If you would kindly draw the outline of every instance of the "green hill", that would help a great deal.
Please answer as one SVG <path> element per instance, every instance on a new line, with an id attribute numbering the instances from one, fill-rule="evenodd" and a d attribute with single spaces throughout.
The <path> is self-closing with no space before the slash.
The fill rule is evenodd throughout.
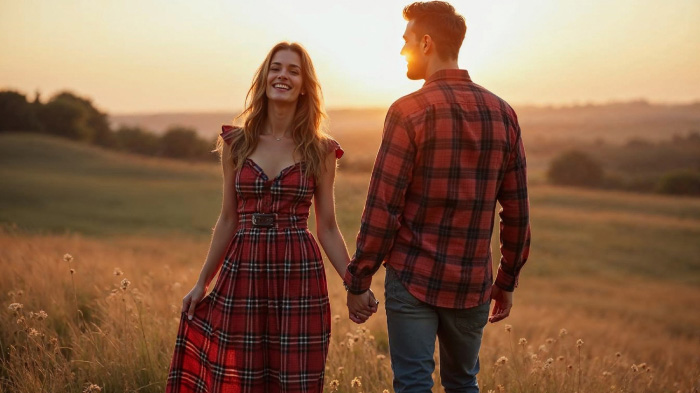
<path id="1" fill-rule="evenodd" d="M 215 164 L 193 164 L 118 153 L 41 134 L 3 133 L 0 138 L 0 223 L 14 225 L 31 232 L 55 232 L 74 231 L 92 235 L 127 234 L 161 234 L 173 232 L 208 235 L 220 210 L 221 194 L 220 172 Z"/>

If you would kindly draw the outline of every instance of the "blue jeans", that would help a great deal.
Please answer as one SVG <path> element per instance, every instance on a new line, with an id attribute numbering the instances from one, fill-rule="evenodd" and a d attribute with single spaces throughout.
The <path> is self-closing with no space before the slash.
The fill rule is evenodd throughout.
<path id="1" fill-rule="evenodd" d="M 417 299 L 407 291 L 393 270 L 388 266 L 386 270 L 385 289 L 386 307 L 391 364 L 394 376 L 393 387 L 396 393 L 430 392 L 433 385 L 432 376 L 435 366 L 433 357 L 437 335 L 439 343 L 440 374 L 443 387 L 447 393 L 479 393 L 476 377 L 479 370 L 479 352 L 483 330 L 489 316 L 489 303 L 466 309 L 454 309 L 432 306 Z"/>

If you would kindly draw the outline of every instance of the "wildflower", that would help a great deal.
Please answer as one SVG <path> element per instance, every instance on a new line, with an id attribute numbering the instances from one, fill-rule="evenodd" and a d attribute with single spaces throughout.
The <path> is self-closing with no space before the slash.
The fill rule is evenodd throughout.
<path id="1" fill-rule="evenodd" d="M 545 362 L 546 364 L 550 364 L 551 365 L 554 361 L 554 359 L 552 358 L 548 358 Z"/>
<path id="2" fill-rule="evenodd" d="M 115 268 L 114 269 L 114 273 L 113 271 L 114 276 L 121 276 L 123 273 L 123 271 L 117 267 Z"/>
<path id="3" fill-rule="evenodd" d="M 20 303 L 11 303 L 8 308 L 11 311 L 18 313 L 23 307 L 24 306 Z"/>
<path id="4" fill-rule="evenodd" d="M 551 363 L 545 363 L 542 365 L 542 369 L 544 370 L 548 370 L 551 366 Z"/>
<path id="5" fill-rule="evenodd" d="M 54 346 L 58 346 L 59 344 L 58 338 L 56 337 L 52 337 L 49 341 L 50 344 Z"/>
<path id="6" fill-rule="evenodd" d="M 582 339 L 578 339 L 576 343 L 577 348 L 578 348 L 582 347 L 584 343 Z"/>
<path id="7" fill-rule="evenodd" d="M 19 297 L 23 296 L 23 290 L 17 290 L 16 294 L 18 298 Z"/>
<path id="8" fill-rule="evenodd" d="M 504 356 L 501 356 L 501 357 L 497 359 L 496 363 L 495 363 L 497 366 L 504 365 L 508 362 L 508 358 Z"/>
<path id="9" fill-rule="evenodd" d="M 644 370 L 645 369 L 647 368 L 647 364 L 646 363 L 642 363 L 638 365 L 640 369 Z"/>
<path id="10" fill-rule="evenodd" d="M 622 356 L 620 352 L 616 352 L 615 356 L 618 358 L 620 358 Z"/>
<path id="11" fill-rule="evenodd" d="M 547 349 L 545 345 L 543 344 L 544 345 L 540 345 L 538 349 L 541 352 L 547 352 Z"/>
<path id="12" fill-rule="evenodd" d="M 607 371 L 605 371 L 602 373 L 603 377 L 609 377 L 613 374 Z"/>
<path id="13" fill-rule="evenodd" d="M 389 390 L 388 389 L 384 389 L 382 393 L 389 393 Z"/>
<path id="14" fill-rule="evenodd" d="M 333 321 L 336 323 L 338 323 L 339 322 L 341 317 L 339 316 L 341 315 L 336 315 L 333 317 Z"/>
<path id="15" fill-rule="evenodd" d="M 28 335 L 31 337 L 35 337 L 40 335 L 40 332 L 37 330 L 33 328 L 30 328 L 28 331 Z"/>
<path id="16" fill-rule="evenodd" d="M 355 377 L 351 382 L 351 387 L 360 387 L 362 386 L 361 381 L 359 377 Z"/>
<path id="17" fill-rule="evenodd" d="M 639 370 L 638 366 L 634 364 L 632 364 L 631 369 L 634 372 L 638 372 Z"/>
<path id="18" fill-rule="evenodd" d="M 563 337 L 567 335 L 568 333 L 567 329 L 563 328 L 562 328 L 559 333 L 559 337 Z"/>
<path id="19" fill-rule="evenodd" d="M 344 367 L 340 366 L 337 370 L 338 374 L 342 375 L 344 371 Z"/>
<path id="20" fill-rule="evenodd" d="M 499 393 L 503 393 L 505 392 L 505 388 L 504 385 L 499 384 L 498 386 L 497 384 L 497 388 Z"/>
<path id="21" fill-rule="evenodd" d="M 524 338 L 520 338 L 518 344 L 523 346 L 527 345 L 527 340 Z"/>
<path id="22" fill-rule="evenodd" d="M 507 332 L 511 332 L 512 328 L 512 326 L 508 324 L 505 324 L 505 331 Z"/>
<path id="23" fill-rule="evenodd" d="M 338 380 L 336 379 L 335 379 L 330 382 L 329 386 L 333 391 L 337 391 L 340 384 Z"/>
<path id="24" fill-rule="evenodd" d="M 7 293 L 8 297 L 14 298 L 16 295 L 14 291 L 10 291 Z"/>
<path id="25" fill-rule="evenodd" d="M 368 338 L 368 340 L 372 342 L 373 340 L 374 342 L 375 338 L 373 335 L 369 335 Z"/>
<path id="26" fill-rule="evenodd" d="M 98 393 L 102 391 L 102 389 L 97 385 L 90 383 L 89 384 L 84 390 L 83 393 Z"/>
<path id="27" fill-rule="evenodd" d="M 48 316 L 48 315 L 45 311 L 41 310 L 39 312 L 35 314 L 37 320 L 41 321 L 42 320 L 46 319 Z"/>
<path id="28" fill-rule="evenodd" d="M 377 360 L 381 360 L 380 361 L 385 359 L 386 357 L 385 355 L 381 354 L 380 354 L 376 356 Z"/>
<path id="29" fill-rule="evenodd" d="M 556 340 L 552 338 L 547 338 L 546 341 L 547 344 L 550 345 L 554 344 Z"/>
<path id="30" fill-rule="evenodd" d="M 537 360 L 538 357 L 537 354 L 532 353 L 533 354 L 530 354 L 531 361 L 532 360 Z"/>
<path id="31" fill-rule="evenodd" d="M 23 317 L 19 317 L 21 318 L 18 318 L 16 322 L 17 324 L 21 324 L 25 323 L 25 318 Z"/>
<path id="32" fill-rule="evenodd" d="M 74 274 L 75 273 L 75 269 L 71 268 L 70 271 L 71 274 Z"/>
<path id="33" fill-rule="evenodd" d="M 65 255 L 64 253 L 63 260 L 67 262 L 71 262 L 73 260 L 73 256 L 70 254 L 66 253 Z"/>
<path id="34" fill-rule="evenodd" d="M 565 360 L 564 356 L 558 356 L 557 360 L 559 361 L 563 361 Z"/>
<path id="35" fill-rule="evenodd" d="M 568 365 L 567 366 L 567 370 L 572 370 L 573 368 L 574 367 L 570 364 Z"/>
<path id="36" fill-rule="evenodd" d="M 130 285 L 130 281 L 126 278 L 121 281 L 121 288 L 122 290 L 126 290 L 129 286 Z"/>

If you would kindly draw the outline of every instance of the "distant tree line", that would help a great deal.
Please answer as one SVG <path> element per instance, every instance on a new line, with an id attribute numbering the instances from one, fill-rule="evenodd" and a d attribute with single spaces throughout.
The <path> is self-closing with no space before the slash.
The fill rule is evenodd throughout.
<path id="1" fill-rule="evenodd" d="M 700 196 L 700 131 L 690 131 L 687 136 L 674 135 L 670 141 L 653 142 L 637 138 L 630 140 L 624 145 L 607 145 L 599 140 L 592 145 L 577 149 L 562 152 L 551 161 L 547 173 L 548 180 L 554 184 L 570 186 L 625 190 L 640 192 L 654 192 L 666 194 Z"/>
<path id="2" fill-rule="evenodd" d="M 0 132 L 15 131 L 24 131 L 44 133 L 122 151 L 145 155 L 199 161 L 211 161 L 217 158 L 211 153 L 216 139 L 206 140 L 198 136 L 195 129 L 181 126 L 172 126 L 163 135 L 135 126 L 122 126 L 113 131 L 110 127 L 107 114 L 97 109 L 90 100 L 65 91 L 52 96 L 46 103 L 42 103 L 38 93 L 33 101 L 28 101 L 26 96 L 16 91 L 4 90 L 0 92 Z"/>

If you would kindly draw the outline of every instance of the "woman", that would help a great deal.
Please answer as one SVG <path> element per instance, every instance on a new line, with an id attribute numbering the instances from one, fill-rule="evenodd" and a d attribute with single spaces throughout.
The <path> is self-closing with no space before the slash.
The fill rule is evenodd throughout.
<path id="1" fill-rule="evenodd" d="M 320 131 L 323 114 L 321 90 L 309 55 L 299 44 L 282 42 L 273 47 L 258 70 L 247 96 L 244 127 L 223 126 L 217 148 L 221 156 L 224 179 L 222 210 L 215 227 L 209 251 L 197 283 L 183 299 L 182 318 L 166 388 L 166 392 L 321 392 L 330 335 L 330 309 L 321 254 L 312 235 L 306 227 L 312 196 L 314 200 L 318 238 L 336 271 L 343 277 L 349 258 L 345 243 L 336 223 L 333 194 L 336 161 L 344 152 L 336 142 Z M 350 317 L 360 324 L 377 310 L 373 304 L 371 310 Z M 213 290 L 205 297 L 207 287 L 221 266 L 221 271 Z"/>

